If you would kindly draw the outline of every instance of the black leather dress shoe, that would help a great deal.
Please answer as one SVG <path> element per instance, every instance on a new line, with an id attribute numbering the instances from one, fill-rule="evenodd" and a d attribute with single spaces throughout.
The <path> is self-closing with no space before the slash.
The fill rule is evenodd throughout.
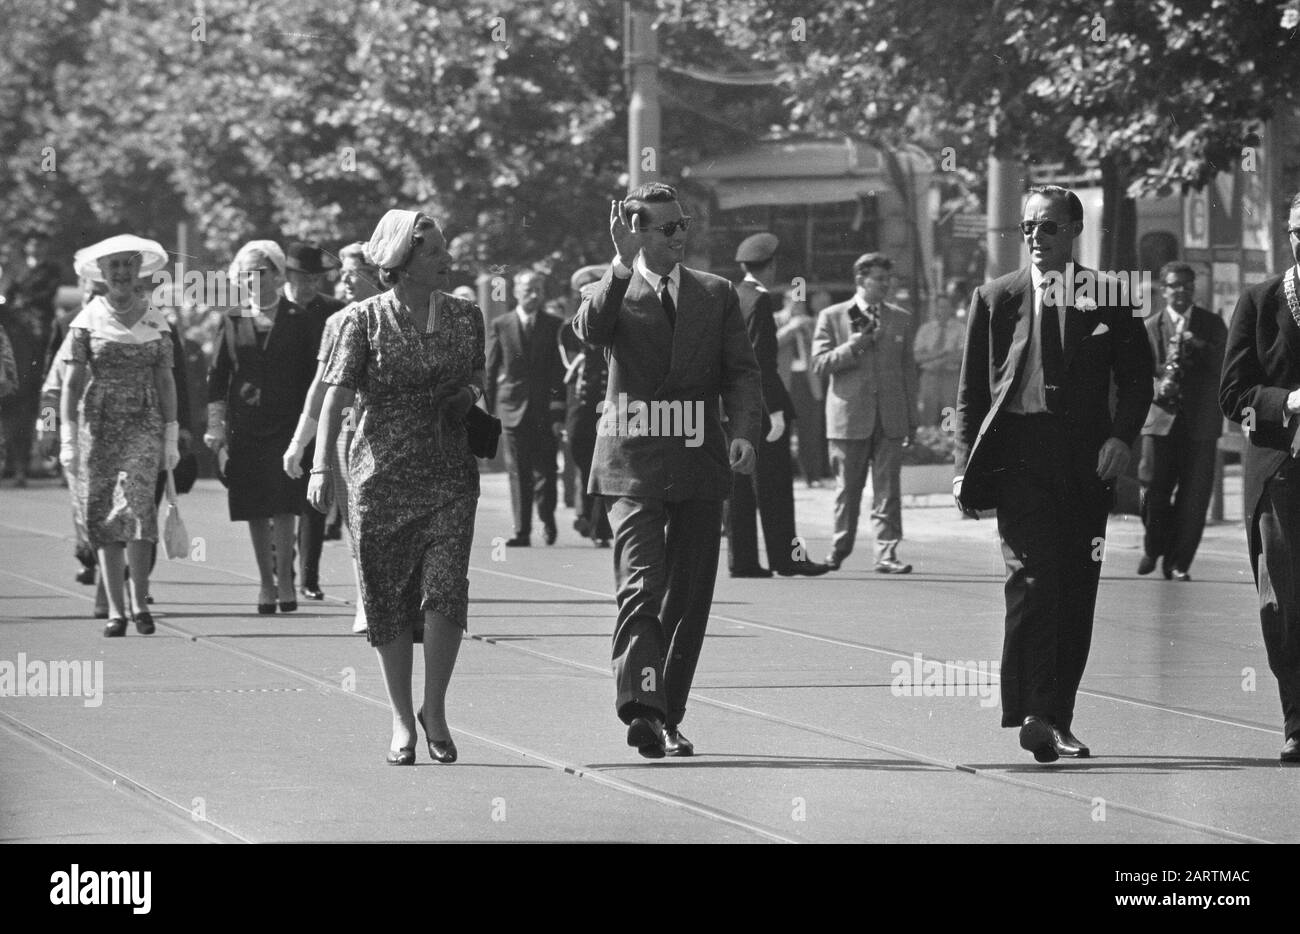
<path id="1" fill-rule="evenodd" d="M 1057 760 L 1061 756 L 1056 748 L 1056 735 L 1050 723 L 1041 717 L 1031 715 L 1024 718 L 1019 734 L 1019 741 L 1022 748 L 1032 753 L 1036 761 L 1043 763 L 1049 763 Z"/>
<path id="2" fill-rule="evenodd" d="M 317 587 L 310 587 L 304 586 L 300 592 L 303 597 L 310 600 L 324 600 L 325 596 L 323 592 Z"/>
<path id="3" fill-rule="evenodd" d="M 557 538 L 557 528 L 554 521 L 544 523 L 543 530 L 543 539 L 546 545 L 553 545 Z"/>
<path id="4" fill-rule="evenodd" d="M 637 717 L 628 725 L 627 738 L 627 744 L 636 748 L 641 756 L 647 758 L 663 758 L 665 754 L 665 741 L 662 723 L 658 719 L 651 717 Z"/>
<path id="5" fill-rule="evenodd" d="M 1182 582 L 1190 582 L 1191 580 L 1189 573 L 1183 569 L 1174 568 L 1172 571 L 1172 579 Z"/>
<path id="6" fill-rule="evenodd" d="M 127 627 L 127 622 L 125 618 L 121 617 L 115 617 L 109 619 L 104 629 L 103 636 L 112 638 L 125 636 Z"/>
<path id="7" fill-rule="evenodd" d="M 876 562 L 874 570 L 878 573 L 895 574 L 907 574 L 912 572 L 912 565 L 901 562 L 895 559 L 886 559 Z"/>
<path id="8" fill-rule="evenodd" d="M 813 577 L 823 575 L 831 570 L 830 565 L 813 562 L 805 559 L 794 563 L 786 567 L 774 569 L 782 576 L 806 576 Z"/>
<path id="9" fill-rule="evenodd" d="M 1059 756 L 1071 758 L 1090 758 L 1090 749 L 1067 729 L 1062 729 L 1053 725 L 1054 741 L 1055 749 Z"/>
<path id="10" fill-rule="evenodd" d="M 755 567 L 753 568 L 741 568 L 730 571 L 730 577 L 735 578 L 770 578 L 774 575 L 772 571 L 761 567 Z"/>
<path id="11" fill-rule="evenodd" d="M 666 728 L 664 734 L 664 746 L 666 755 L 670 757 L 690 757 L 694 755 L 694 745 L 680 733 L 676 727 Z"/>
<path id="12" fill-rule="evenodd" d="M 150 635 L 155 633 L 155 624 L 151 614 L 147 611 L 132 614 L 137 632 L 142 635 Z"/>
<path id="13" fill-rule="evenodd" d="M 1155 570 L 1157 563 L 1157 558 L 1145 554 L 1140 561 L 1137 570 L 1137 574 L 1144 576 L 1150 574 Z"/>
<path id="14" fill-rule="evenodd" d="M 1288 738 L 1281 751 L 1280 756 L 1280 761 L 1284 763 L 1300 763 L 1300 734 L 1296 734 Z"/>
<path id="15" fill-rule="evenodd" d="M 516 535 L 505 541 L 505 547 L 530 547 L 531 543 L 529 535 Z"/>

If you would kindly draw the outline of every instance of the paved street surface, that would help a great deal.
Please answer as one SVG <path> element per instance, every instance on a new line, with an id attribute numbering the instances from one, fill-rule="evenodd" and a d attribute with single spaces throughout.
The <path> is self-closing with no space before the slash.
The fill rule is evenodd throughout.
<path id="1" fill-rule="evenodd" d="M 696 759 L 645 761 L 628 748 L 614 712 L 608 650 L 613 616 L 611 554 L 578 538 L 564 509 L 557 545 L 507 551 L 492 542 L 511 533 L 504 476 L 485 475 L 471 570 L 470 622 L 448 703 L 461 761 L 450 767 L 433 764 L 420 743 L 416 768 L 388 768 L 389 717 L 375 652 L 350 631 L 352 588 L 345 543 L 327 543 L 322 572 L 328 599 L 291 615 L 257 616 L 255 569 L 245 526 L 227 522 L 224 489 L 206 481 L 181 503 L 199 561 L 161 561 L 154 578 L 156 636 L 105 640 L 91 615 L 92 589 L 75 584 L 67 494 L 51 480 L 0 492 L 0 662 L 102 661 L 102 704 L 78 697 L 0 697 L 0 840 L 54 842 L 291 841 L 966 842 L 1300 842 L 1296 771 L 1278 766 L 1280 713 L 1275 682 L 1268 672 L 1240 524 L 1210 527 L 1188 584 L 1136 577 L 1140 523 L 1112 518 L 1092 651 L 1074 726 L 1096 757 L 1040 767 L 1018 747 L 1014 730 L 1000 730 L 995 685 L 977 680 L 1000 657 L 1003 572 L 992 521 L 963 521 L 941 500 L 905 509 L 902 557 L 917 566 L 911 577 L 876 576 L 862 547 L 839 572 L 820 579 L 730 580 L 723 569 L 684 731 L 698 746 Z M 828 551 L 831 491 L 798 490 L 798 520 L 814 559 Z M 948 696 L 907 696 L 901 672 L 931 675 L 947 661 Z"/>

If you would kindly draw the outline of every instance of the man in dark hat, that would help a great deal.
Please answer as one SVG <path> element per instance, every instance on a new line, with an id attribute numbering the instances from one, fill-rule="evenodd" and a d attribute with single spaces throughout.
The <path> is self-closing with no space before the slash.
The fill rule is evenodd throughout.
<path id="1" fill-rule="evenodd" d="M 809 561 L 795 532 L 792 464 L 789 428 L 794 419 L 794 407 L 778 371 L 775 305 L 769 290 L 775 280 L 778 239 L 768 231 L 750 236 L 739 245 L 735 258 L 746 274 L 736 288 L 745 325 L 759 365 L 765 410 L 764 433 L 757 454 L 757 468 L 754 475 L 732 474 L 732 498 L 728 513 L 728 563 L 731 577 L 768 578 L 775 572 L 784 576 L 802 575 L 817 576 L 831 570 L 828 565 Z M 761 566 L 758 555 L 757 518 L 760 514 L 770 570 Z"/>
<path id="2" fill-rule="evenodd" d="M 344 303 L 320 292 L 326 273 L 336 266 L 331 257 L 316 245 L 300 242 L 290 243 L 285 252 L 286 260 L 284 294 L 291 304 L 291 313 L 308 315 L 318 319 L 320 330 L 329 316 L 344 307 Z M 319 580 L 319 566 L 325 531 L 325 515 L 312 508 L 306 508 L 302 512 L 298 527 L 299 569 L 302 584 L 301 593 L 306 599 L 324 600 Z M 304 454 L 303 462 L 310 465 L 314 448 L 309 444 Z"/>

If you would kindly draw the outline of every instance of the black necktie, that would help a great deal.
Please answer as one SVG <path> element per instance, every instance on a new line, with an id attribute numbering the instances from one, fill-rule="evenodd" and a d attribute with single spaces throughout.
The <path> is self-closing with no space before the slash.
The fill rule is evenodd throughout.
<path id="1" fill-rule="evenodd" d="M 675 330 L 676 309 L 669 290 L 670 279 L 665 277 L 661 280 L 660 299 L 670 323 Z"/>
<path id="2" fill-rule="evenodd" d="M 522 330 L 524 342 L 529 343 L 531 339 L 533 327 L 533 317 L 529 315 L 524 318 Z"/>
<path id="3" fill-rule="evenodd" d="M 1054 304 L 1049 304 L 1044 295 L 1041 318 L 1042 333 L 1040 337 L 1045 398 L 1047 409 L 1051 414 L 1060 414 L 1063 409 L 1063 394 L 1062 387 L 1064 372 L 1064 363 L 1058 311 Z"/>

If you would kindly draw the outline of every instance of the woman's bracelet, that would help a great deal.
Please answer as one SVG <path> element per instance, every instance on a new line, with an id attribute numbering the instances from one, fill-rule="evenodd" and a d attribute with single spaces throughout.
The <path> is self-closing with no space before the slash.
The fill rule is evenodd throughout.
<path id="1" fill-rule="evenodd" d="M 310 471 L 310 474 L 314 475 L 323 474 L 328 474 L 332 472 L 332 470 L 329 466 L 319 467 L 313 466 Z"/>

